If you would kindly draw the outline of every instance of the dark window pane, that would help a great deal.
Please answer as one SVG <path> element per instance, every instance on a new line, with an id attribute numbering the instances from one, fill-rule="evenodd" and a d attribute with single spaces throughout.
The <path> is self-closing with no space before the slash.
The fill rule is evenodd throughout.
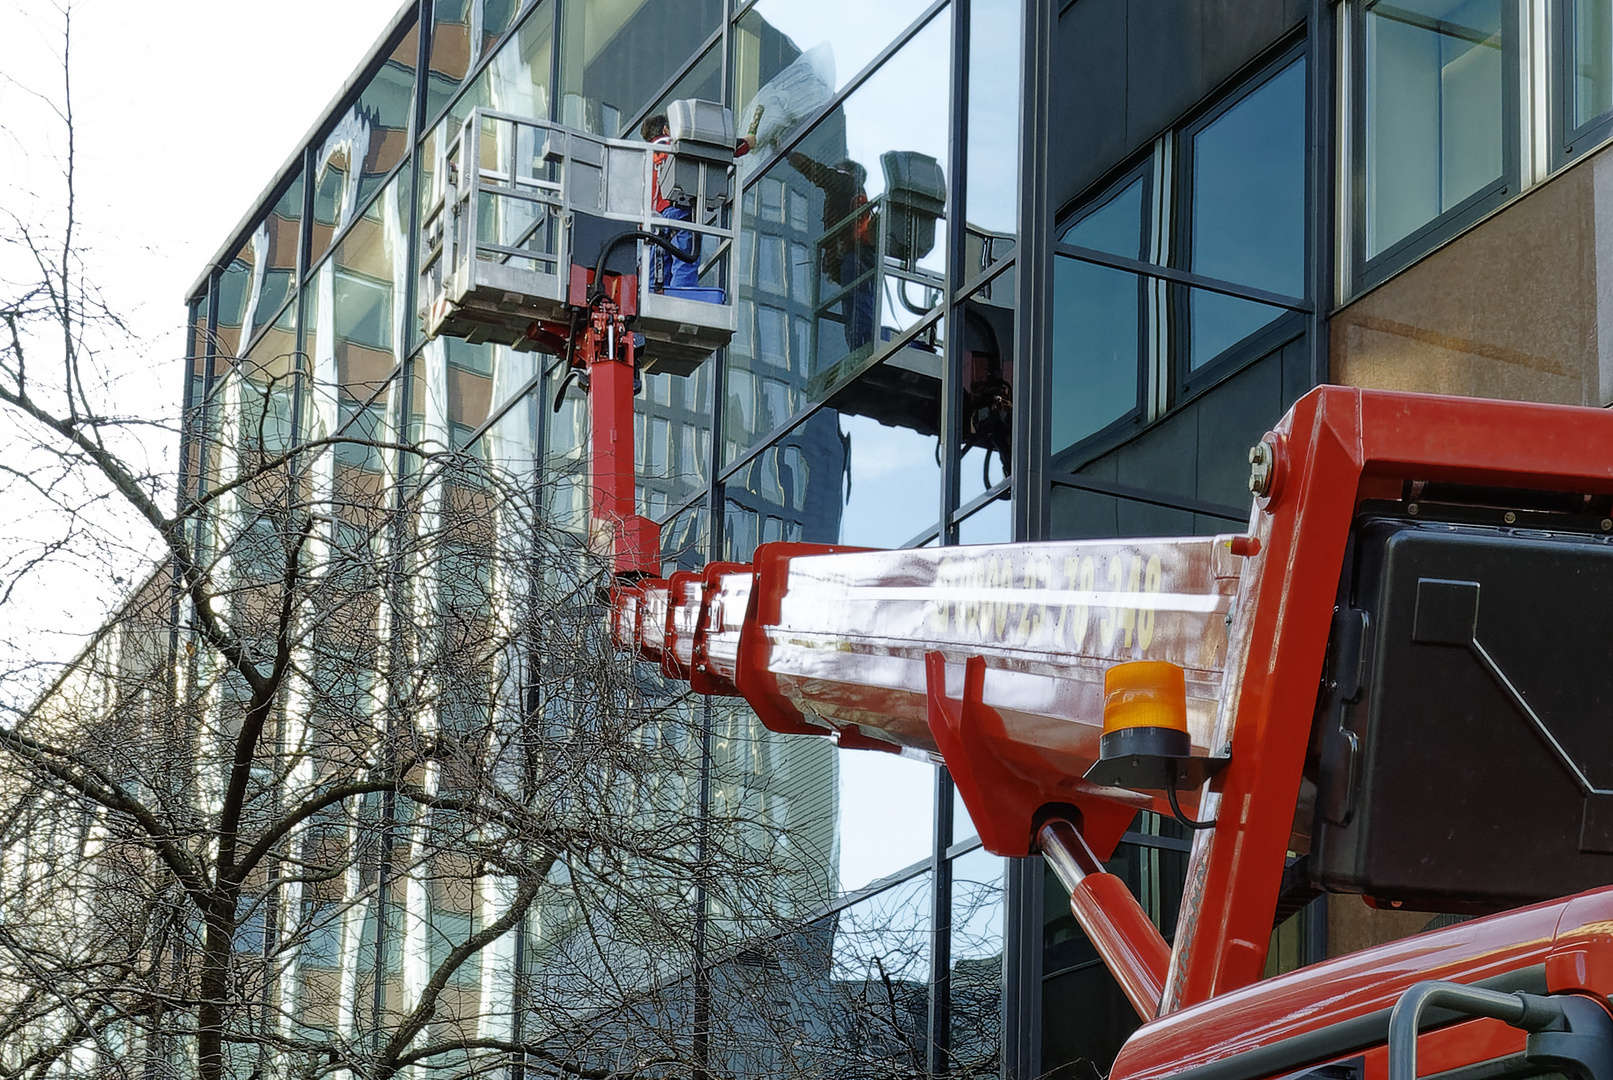
<path id="1" fill-rule="evenodd" d="M 1299 298 L 1304 292 L 1305 216 L 1305 68 L 1303 60 L 1295 61 L 1193 136 L 1192 151 L 1191 269 L 1205 275 Z M 1190 367 L 1195 370 L 1284 313 L 1282 309 L 1194 289 L 1190 296 Z"/>
<path id="2" fill-rule="evenodd" d="M 1145 246 L 1148 237 L 1143 218 L 1144 210 L 1145 178 L 1139 176 L 1096 207 L 1088 211 L 1065 229 L 1061 237 L 1063 242 L 1129 258 L 1144 258 L 1147 253 Z"/>
<path id="3" fill-rule="evenodd" d="M 1200 289 L 1187 290 L 1190 315 L 1190 366 L 1195 370 L 1288 313 L 1286 309 L 1210 292 Z"/>
<path id="4" fill-rule="evenodd" d="M 1198 132 L 1193 138 L 1191 269 L 1201 274 L 1292 296 L 1301 296 L 1304 290 L 1305 214 L 1305 65 L 1297 60 Z"/>
<path id="5" fill-rule="evenodd" d="M 1055 454 L 1134 413 L 1140 402 L 1141 343 L 1140 324 L 1141 286 L 1137 275 L 1059 256 L 1055 264 L 1052 437 L 1051 444 Z"/>
<path id="6" fill-rule="evenodd" d="M 1366 170 L 1367 258 L 1373 257 L 1502 178 L 1503 136 L 1503 0 L 1400 0 L 1369 5 L 1366 14 Z"/>
<path id="7" fill-rule="evenodd" d="M 722 48 L 720 42 L 710 48 L 648 112 L 665 112 L 669 103 L 676 100 L 695 99 L 711 101 L 722 101 Z"/>
<path id="8" fill-rule="evenodd" d="M 959 464 L 959 505 L 966 504 L 1006 477 L 1011 464 L 1014 385 L 1013 271 L 1008 271 L 976 293 L 963 306 L 962 392 L 959 397 L 962 452 Z"/>

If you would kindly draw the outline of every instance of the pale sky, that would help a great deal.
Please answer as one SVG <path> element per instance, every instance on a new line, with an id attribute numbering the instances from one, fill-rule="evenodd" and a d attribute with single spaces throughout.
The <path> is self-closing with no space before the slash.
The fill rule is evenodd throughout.
<path id="1" fill-rule="evenodd" d="M 72 5 L 72 70 L 79 225 L 88 271 L 132 332 L 106 363 L 121 376 L 119 402 L 124 411 L 166 419 L 178 414 L 181 377 L 183 295 L 369 51 L 400 6 L 398 0 L 80 0 Z M 64 127 L 36 95 L 62 103 L 62 14 L 50 0 L 0 1 L 0 210 L 47 229 L 60 220 Z M 842 757 L 842 885 L 853 889 L 928 855 L 932 770 L 880 754 L 854 753 Z M 69 659 L 119 598 L 115 583 L 82 567 L 60 567 L 0 613 L 0 671 L 17 651 Z M 907 126 L 923 117 L 923 150 L 944 157 L 944 111 L 932 107 L 908 109 Z M 877 143 L 866 149 L 871 161 L 892 143 L 887 112 L 851 126 Z M 155 462 L 174 470 L 173 440 L 154 434 L 148 446 Z M 944 19 L 939 33 L 924 36 L 925 61 L 944 65 Z M 123 573 L 141 574 L 148 563 L 132 545 Z M 889 4 L 891 18 L 903 25 L 920 5 Z M 0 283 L 19 270 L 0 250 Z M 786 20 L 794 4 L 769 2 L 771 16 Z M 847 56 L 847 77 L 868 58 Z M 934 508 L 927 505 L 912 509 L 913 522 Z M 0 454 L 10 433 L 0 429 Z M 807 21 L 822 26 L 821 11 Z"/>
<path id="2" fill-rule="evenodd" d="M 71 54 L 79 228 L 87 272 L 131 331 L 102 357 L 118 375 L 118 405 L 126 412 L 169 420 L 177 413 L 182 375 L 184 293 L 367 53 L 400 5 L 399 0 L 81 0 L 72 4 Z M 50 0 L 0 0 L 0 211 L 49 234 L 60 225 L 65 129 L 40 97 L 62 104 L 62 9 Z M 60 566 L 0 611 L 0 669 L 13 650 L 70 658 L 118 597 L 113 568 Z M 15 251 L 0 247 L 0 286 L 8 292 L 29 273 Z M 174 471 L 174 440 L 154 431 L 148 439 L 153 465 Z M 27 509 L 12 505 L 0 509 L 7 536 L 28 531 Z M 140 573 L 141 549 L 129 546 L 119 577 Z M 13 433 L 0 424 L 0 456 Z M 49 517 L 39 515 L 37 529 L 50 528 Z"/>

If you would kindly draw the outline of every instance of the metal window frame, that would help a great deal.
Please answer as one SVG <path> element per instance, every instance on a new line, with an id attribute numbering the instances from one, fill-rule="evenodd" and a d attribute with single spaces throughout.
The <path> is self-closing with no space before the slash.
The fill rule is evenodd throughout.
<path id="1" fill-rule="evenodd" d="M 1141 183 L 1138 254 L 1154 250 L 1161 237 L 1157 236 L 1154 207 L 1156 192 L 1156 152 L 1152 144 L 1147 151 L 1133 157 L 1125 167 L 1116 171 L 1092 197 L 1083 199 L 1058 217 L 1053 233 L 1053 274 L 1056 282 L 1060 257 L 1136 275 L 1137 307 L 1136 349 L 1136 393 L 1131 408 L 1101 428 L 1062 448 L 1049 445 L 1051 460 L 1059 460 L 1072 455 L 1091 457 L 1091 448 L 1112 446 L 1125 435 L 1145 428 L 1149 421 L 1152 313 L 1148 294 L 1163 267 L 1143 259 L 1118 256 L 1100 250 L 1064 242 L 1065 235 L 1083 221 L 1109 206 L 1134 184 Z M 1052 393 L 1052 349 L 1048 353 L 1048 393 Z M 1050 336 L 1050 346 L 1056 346 L 1056 337 Z"/>
<path id="2" fill-rule="evenodd" d="M 1311 283 L 1306 272 L 1317 232 L 1310 179 L 1310 128 L 1316 115 L 1310 101 L 1314 88 L 1309 77 L 1312 51 L 1305 36 L 1290 37 L 1254 60 L 1228 91 L 1215 97 L 1209 106 L 1175 130 L 1175 180 L 1171 264 L 1182 277 L 1167 277 L 1170 317 L 1174 331 L 1170 345 L 1172 371 L 1171 408 L 1180 407 L 1291 339 L 1292 320 L 1279 316 L 1224 349 L 1195 370 L 1192 366 L 1191 296 L 1194 288 L 1309 314 L 1313 305 L 1312 297 L 1293 297 L 1207 278 L 1191 271 L 1194 197 L 1193 169 L 1196 137 L 1248 100 L 1253 94 L 1298 63 L 1305 64 L 1305 102 L 1301 110 L 1306 129 L 1302 136 L 1305 175 L 1303 179 L 1301 281 L 1308 291 Z"/>
<path id="3" fill-rule="evenodd" d="M 1548 156 L 1548 169 L 1555 172 L 1613 139 L 1613 106 L 1581 124 L 1574 125 L 1574 43 L 1577 26 L 1576 5 L 1570 0 L 1535 0 L 1545 4 L 1547 46 L 1549 129 L 1551 143 Z"/>
<path id="4" fill-rule="evenodd" d="M 1358 296 L 1400 272 L 1466 230 L 1521 192 L 1522 180 L 1520 154 L 1522 89 L 1521 84 L 1519 0 L 1501 0 L 1502 52 L 1502 176 L 1374 255 L 1367 256 L 1367 129 L 1370 118 L 1367 106 L 1367 12 L 1379 0 L 1349 0 L 1349 107 L 1352 131 L 1348 132 L 1350 200 L 1350 258 L 1349 297 Z"/>

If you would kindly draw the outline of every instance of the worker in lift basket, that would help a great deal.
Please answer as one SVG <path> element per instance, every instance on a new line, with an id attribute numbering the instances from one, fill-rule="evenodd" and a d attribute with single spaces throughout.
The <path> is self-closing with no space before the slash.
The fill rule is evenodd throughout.
<path id="1" fill-rule="evenodd" d="M 661 292 L 667 288 L 684 289 L 699 287 L 699 263 L 674 259 L 658 249 L 655 253 L 652 280 L 652 291 Z M 656 215 L 675 220 L 691 221 L 690 209 L 673 204 L 662 196 L 660 190 L 661 175 L 669 159 L 669 154 L 657 151 L 654 155 L 654 183 L 652 189 L 652 209 Z M 670 125 L 665 113 L 655 113 L 646 118 L 641 125 L 640 132 L 643 140 L 656 144 L 670 144 Z M 666 230 L 667 240 L 679 250 L 699 255 L 700 240 L 691 230 Z M 761 117 L 759 108 L 751 126 L 750 134 L 736 143 L 735 158 L 748 153 Z"/>

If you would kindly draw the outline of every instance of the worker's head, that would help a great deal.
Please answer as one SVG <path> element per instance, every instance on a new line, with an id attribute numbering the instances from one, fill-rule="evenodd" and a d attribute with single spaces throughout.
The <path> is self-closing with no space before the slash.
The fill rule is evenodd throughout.
<path id="1" fill-rule="evenodd" d="M 647 117 L 641 124 L 641 137 L 646 141 L 653 141 L 669 134 L 669 122 L 665 113 L 656 113 Z"/>
<path id="2" fill-rule="evenodd" d="M 866 181 L 867 175 L 867 170 L 862 164 L 854 160 L 847 158 L 835 166 L 836 171 L 840 172 L 850 177 L 858 188 L 862 188 Z"/>

